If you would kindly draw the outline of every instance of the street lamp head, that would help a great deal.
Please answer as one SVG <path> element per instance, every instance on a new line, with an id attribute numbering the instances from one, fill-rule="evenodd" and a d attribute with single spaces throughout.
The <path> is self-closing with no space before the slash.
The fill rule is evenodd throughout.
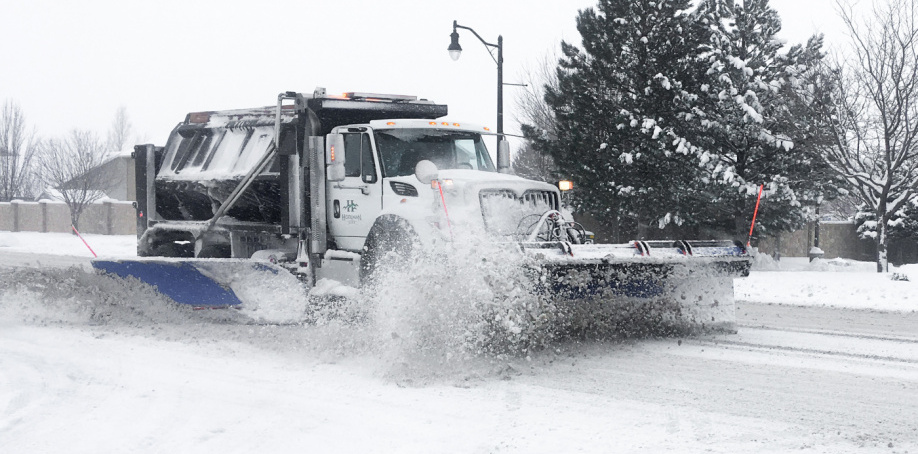
<path id="1" fill-rule="evenodd" d="M 478 38 L 486 48 L 497 65 L 497 134 L 501 143 L 504 139 L 503 128 L 503 71 L 502 36 L 498 35 L 498 40 L 496 45 L 485 41 L 473 28 L 459 25 L 454 19 L 453 24 L 453 31 L 450 36 L 451 42 L 448 49 L 451 59 L 455 61 L 460 57 L 462 49 L 458 41 L 459 36 L 457 30 L 460 28 L 468 30 Z M 491 51 L 492 48 L 496 48 L 497 52 L 496 59 Z M 500 155 L 498 159 L 500 162 Z M 498 165 L 500 169 L 500 163 Z"/>
<path id="2" fill-rule="evenodd" d="M 448 48 L 448 51 L 451 59 L 454 61 L 458 60 L 461 54 L 462 49 L 458 41 L 459 36 L 457 32 L 454 27 L 454 31 L 450 35 L 451 39 L 451 43 Z"/>

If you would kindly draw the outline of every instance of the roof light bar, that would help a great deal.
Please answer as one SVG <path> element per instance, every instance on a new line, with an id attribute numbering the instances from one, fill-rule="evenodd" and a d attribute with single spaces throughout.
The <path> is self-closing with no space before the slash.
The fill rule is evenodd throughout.
<path id="1" fill-rule="evenodd" d="M 188 114 L 188 123 L 197 123 L 195 124 L 205 123 L 209 122 L 211 116 L 210 112 L 196 112 Z"/>

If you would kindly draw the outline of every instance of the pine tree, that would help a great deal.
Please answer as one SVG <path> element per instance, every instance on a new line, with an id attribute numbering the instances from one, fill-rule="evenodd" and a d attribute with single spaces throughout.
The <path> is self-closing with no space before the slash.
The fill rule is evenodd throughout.
<path id="1" fill-rule="evenodd" d="M 550 153 L 562 177 L 573 178 L 580 189 L 575 208 L 640 238 L 677 235 L 700 236 L 746 235 L 759 184 L 765 184 L 765 199 L 757 223 L 763 232 L 792 230 L 813 216 L 813 207 L 836 194 L 838 185 L 819 150 L 829 140 L 823 106 L 831 101 L 831 84 L 820 68 L 823 57 L 821 36 L 783 52 L 777 36 L 781 21 L 766 0 L 703 0 L 693 11 L 689 0 L 601 0 L 597 6 L 580 12 L 576 21 L 583 41 L 580 48 L 563 42 L 556 83 L 545 87 L 545 100 L 554 112 L 555 127 L 546 135 L 538 127 L 523 129 L 536 151 Z M 649 227 L 662 228 L 675 225 L 681 231 L 655 232 Z"/>
<path id="2" fill-rule="evenodd" d="M 891 214 L 887 223 L 888 229 L 888 237 L 891 242 L 902 241 L 918 242 L 918 198 L 913 198 L 902 206 L 899 210 Z M 877 228 L 878 226 L 876 213 L 872 206 L 860 204 L 855 215 L 855 221 L 860 238 L 876 241 L 878 234 Z"/>
<path id="3" fill-rule="evenodd" d="M 532 137 L 537 147 L 550 153 L 562 174 L 573 178 L 581 189 L 578 208 L 613 226 L 613 236 L 618 229 L 683 223 L 690 217 L 693 186 L 698 172 L 696 149 L 686 137 L 681 114 L 688 111 L 692 96 L 687 87 L 694 85 L 699 72 L 694 56 L 699 40 L 699 30 L 688 15 L 689 0 L 601 0 L 597 6 L 580 11 L 576 22 L 582 38 L 582 49 L 562 42 L 563 55 L 559 62 L 557 87 L 546 87 L 546 100 L 554 111 L 557 123 L 556 138 Z"/>
<path id="4" fill-rule="evenodd" d="M 796 229 L 812 216 L 812 209 L 825 195 L 835 196 L 835 185 L 818 149 L 828 138 L 813 105 L 827 102 L 828 92 L 818 70 L 823 57 L 821 37 L 814 37 L 804 46 L 796 46 L 781 54 L 782 43 L 775 37 L 781 28 L 780 18 L 765 0 L 704 0 L 695 12 L 697 20 L 709 28 L 708 40 L 698 58 L 707 66 L 694 112 L 686 119 L 695 120 L 698 127 L 696 143 L 705 149 L 702 159 L 711 175 L 705 182 L 709 203 L 697 206 L 705 223 L 723 231 L 743 235 L 748 228 L 759 186 L 765 184 L 766 203 L 762 205 L 757 224 L 764 232 Z"/>

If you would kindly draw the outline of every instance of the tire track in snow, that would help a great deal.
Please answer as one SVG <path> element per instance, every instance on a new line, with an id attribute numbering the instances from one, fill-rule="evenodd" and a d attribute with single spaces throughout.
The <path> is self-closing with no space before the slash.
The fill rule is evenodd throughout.
<path id="1" fill-rule="evenodd" d="M 798 333 L 845 337 L 850 338 L 876 340 L 918 344 L 918 338 L 894 336 L 883 336 L 868 334 L 808 329 L 801 329 L 781 328 L 747 324 L 737 324 L 739 328 L 770 330 Z"/>
<path id="2" fill-rule="evenodd" d="M 763 343 L 750 342 L 726 340 L 714 340 L 710 341 L 696 340 L 687 342 L 692 345 L 704 345 L 720 347 L 723 346 L 744 347 L 753 350 L 779 351 L 817 355 L 827 355 L 860 359 L 905 363 L 918 365 L 918 359 L 905 358 L 897 356 L 888 356 L 869 354 L 848 353 L 846 352 L 823 349 L 778 345 Z"/>
<path id="3" fill-rule="evenodd" d="M 918 313 L 888 312 L 827 307 L 797 306 L 748 302 L 737 302 L 738 335 L 727 338 L 692 341 L 699 344 L 712 345 L 718 344 L 738 348 L 791 352 L 812 355 L 821 355 L 911 364 L 918 364 Z"/>

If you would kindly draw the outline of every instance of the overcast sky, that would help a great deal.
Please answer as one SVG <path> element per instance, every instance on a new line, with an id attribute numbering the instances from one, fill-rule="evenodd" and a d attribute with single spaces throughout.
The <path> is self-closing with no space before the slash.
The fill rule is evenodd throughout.
<path id="1" fill-rule="evenodd" d="M 46 136 L 63 134 L 74 128 L 90 129 L 105 135 L 119 106 L 126 107 L 140 141 L 163 145 L 172 127 L 191 111 L 229 109 L 273 104 L 279 91 L 310 92 L 319 85 L 334 93 L 357 91 L 416 95 L 449 105 L 449 118 L 494 126 L 496 122 L 496 66 L 483 46 L 469 31 L 459 30 L 463 56 L 454 63 L 446 53 L 453 20 L 473 28 L 486 40 L 496 44 L 498 34 L 504 37 L 504 82 L 517 82 L 548 53 L 558 53 L 561 40 L 580 44 L 574 21 L 578 10 L 596 4 L 587 0 L 486 1 L 330 0 L 326 1 L 146 0 L 32 0 L 5 2 L 0 19 L 0 101 L 11 99 L 19 103 L 30 123 Z M 812 33 L 823 32 L 831 44 L 844 42 L 832 0 L 771 0 L 784 22 L 782 37 L 792 43 L 804 42 Z M 505 130 L 515 132 L 516 94 L 524 88 L 510 87 L 504 87 Z"/>

